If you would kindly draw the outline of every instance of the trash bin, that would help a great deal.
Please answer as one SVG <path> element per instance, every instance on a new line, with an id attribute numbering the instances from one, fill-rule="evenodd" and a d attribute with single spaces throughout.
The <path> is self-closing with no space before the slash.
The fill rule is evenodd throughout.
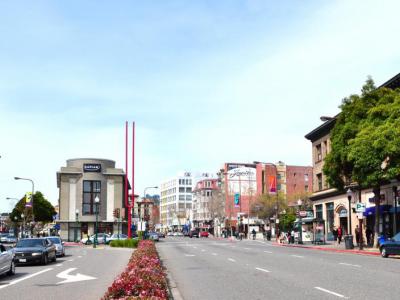
<path id="1" fill-rule="evenodd" d="M 345 245 L 345 249 L 352 249 L 354 248 L 353 241 L 353 236 L 351 235 L 347 235 L 345 236 L 344 237 Z"/>

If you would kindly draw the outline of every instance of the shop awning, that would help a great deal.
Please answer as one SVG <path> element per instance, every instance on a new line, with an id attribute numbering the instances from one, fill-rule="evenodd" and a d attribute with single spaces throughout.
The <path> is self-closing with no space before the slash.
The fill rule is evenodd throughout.
<path id="1" fill-rule="evenodd" d="M 380 215 L 381 215 L 385 213 L 389 213 L 390 211 L 391 205 L 380 205 L 379 209 Z M 366 211 L 362 214 L 365 216 L 370 216 L 375 214 L 375 205 L 374 207 L 370 207 L 366 208 Z"/>

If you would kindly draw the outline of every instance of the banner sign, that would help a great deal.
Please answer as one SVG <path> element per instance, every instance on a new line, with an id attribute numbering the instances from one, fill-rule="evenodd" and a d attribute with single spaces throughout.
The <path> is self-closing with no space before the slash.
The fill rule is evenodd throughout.
<path id="1" fill-rule="evenodd" d="M 257 188 L 256 183 L 256 168 L 241 167 L 239 168 L 232 169 L 227 172 L 228 178 L 227 176 L 228 186 L 228 194 L 231 195 L 239 194 L 242 196 L 255 196 Z"/>
<path id="2" fill-rule="evenodd" d="M 32 207 L 32 192 L 27 192 L 25 195 L 25 207 Z"/>
<path id="3" fill-rule="evenodd" d="M 268 176 L 269 190 L 270 193 L 276 193 L 277 191 L 276 176 Z"/>
<path id="4" fill-rule="evenodd" d="M 240 195 L 239 193 L 235 193 L 234 198 L 234 203 L 235 207 L 239 207 L 240 205 Z"/>

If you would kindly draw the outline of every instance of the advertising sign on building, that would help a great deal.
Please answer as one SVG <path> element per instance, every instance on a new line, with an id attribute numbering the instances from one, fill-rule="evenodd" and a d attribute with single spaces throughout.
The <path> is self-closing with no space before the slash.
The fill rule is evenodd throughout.
<path id="1" fill-rule="evenodd" d="M 254 196 L 256 193 L 256 169 L 249 167 L 238 167 L 228 171 L 228 178 L 227 176 L 228 184 L 228 192 L 230 195 L 239 194 L 242 196 Z"/>
<path id="2" fill-rule="evenodd" d="M 83 164 L 83 171 L 86 172 L 101 172 L 101 164 L 87 163 L 85 164 Z"/>
<path id="3" fill-rule="evenodd" d="M 276 176 L 268 176 L 269 190 L 270 193 L 276 193 L 277 191 Z"/>

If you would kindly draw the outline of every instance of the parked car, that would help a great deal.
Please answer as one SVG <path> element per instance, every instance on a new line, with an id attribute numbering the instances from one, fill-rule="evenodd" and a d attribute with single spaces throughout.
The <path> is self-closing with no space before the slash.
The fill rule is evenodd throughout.
<path id="1" fill-rule="evenodd" d="M 157 232 L 157 233 L 160 239 L 161 238 L 165 238 L 165 234 L 162 232 Z"/>
<path id="2" fill-rule="evenodd" d="M 389 256 L 390 255 L 400 255 L 400 233 L 397 233 L 393 238 L 389 238 L 381 242 L 380 245 L 379 249 L 380 249 L 381 256 L 385 258 Z"/>
<path id="3" fill-rule="evenodd" d="M 7 251 L 4 245 L 0 245 L 0 276 L 1 274 L 14 275 L 15 273 L 15 263 L 13 259 L 13 254 L 11 251 Z"/>
<path id="4" fill-rule="evenodd" d="M 8 233 L 0 233 L 0 243 L 5 243 L 7 239 Z"/>
<path id="5" fill-rule="evenodd" d="M 207 231 L 201 231 L 200 233 L 200 237 L 204 237 L 208 238 L 209 234 L 209 232 Z"/>
<path id="6" fill-rule="evenodd" d="M 199 230 L 193 230 L 189 233 L 189 237 L 192 238 L 194 237 L 199 238 Z"/>
<path id="7" fill-rule="evenodd" d="M 174 236 L 183 237 L 184 236 L 182 232 L 174 232 L 173 236 L 174 234 Z"/>
<path id="8" fill-rule="evenodd" d="M 125 240 L 129 237 L 127 235 L 123 234 L 112 234 L 111 236 L 106 238 L 106 242 L 108 245 L 111 241 L 116 240 Z"/>
<path id="9" fill-rule="evenodd" d="M 30 238 L 26 239 L 21 239 L 16 245 L 14 249 L 14 257 L 15 263 L 19 264 L 28 263 L 40 263 L 46 265 L 50 261 L 56 262 L 56 246 L 47 238 Z"/>
<path id="10" fill-rule="evenodd" d="M 174 232 L 169 232 L 168 231 L 167 236 L 174 236 Z"/>
<path id="11" fill-rule="evenodd" d="M 6 243 L 17 243 L 17 237 L 13 235 L 8 235 L 6 238 Z"/>
<path id="12" fill-rule="evenodd" d="M 59 256 L 65 256 L 65 250 L 64 243 L 61 239 L 60 237 L 56 236 L 51 236 L 47 238 L 55 245 L 56 249 L 56 255 Z"/>
<path id="13" fill-rule="evenodd" d="M 149 239 L 155 241 L 159 242 L 157 241 L 159 241 L 159 237 L 157 233 L 155 232 L 149 232 L 148 235 Z"/>
<path id="14" fill-rule="evenodd" d="M 108 234 L 104 233 L 98 233 L 97 236 L 97 244 L 105 244 L 110 237 Z M 88 238 L 83 238 L 81 241 L 82 243 L 87 245 L 92 244 L 93 244 L 96 236 L 94 233 L 93 235 Z"/>

